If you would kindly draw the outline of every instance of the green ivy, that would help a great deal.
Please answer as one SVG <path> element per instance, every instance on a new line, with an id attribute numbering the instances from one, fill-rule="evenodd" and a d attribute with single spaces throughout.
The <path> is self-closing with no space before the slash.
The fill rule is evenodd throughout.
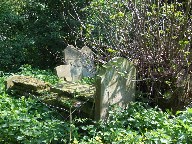
<path id="1" fill-rule="evenodd" d="M 30 65 L 26 65 L 28 64 L 21 66 L 19 70 L 20 72 L 17 73 L 17 74 L 29 76 L 33 76 L 33 77 L 37 78 L 46 82 L 49 82 L 51 84 L 57 84 L 59 82 L 59 78 L 50 70 L 41 70 L 36 68 L 32 68 L 32 66 Z"/>
<path id="2" fill-rule="evenodd" d="M 67 136 L 69 133 L 69 126 L 67 122 L 63 122 L 53 117 L 53 112 L 52 112 L 46 107 L 29 98 L 27 99 L 24 97 L 19 98 L 21 99 L 16 99 L 12 98 L 5 94 L 1 95 L 0 96 L 0 142 L 3 143 L 35 143 L 33 144 L 40 143 L 58 143 L 65 142 L 68 140 Z"/>
<path id="3" fill-rule="evenodd" d="M 123 143 L 167 143 L 165 144 L 172 143 L 181 143 L 183 144 L 192 142 L 192 128 L 191 130 L 192 122 L 192 109 L 188 108 L 184 111 L 180 112 L 175 116 L 171 114 L 164 112 L 157 108 L 151 108 L 147 105 L 142 103 L 131 103 L 127 109 L 122 109 L 118 107 L 112 107 L 109 113 L 109 118 L 105 121 L 100 121 L 99 123 L 92 125 L 82 127 L 82 129 L 87 131 L 88 134 L 78 141 L 81 143 Z"/>

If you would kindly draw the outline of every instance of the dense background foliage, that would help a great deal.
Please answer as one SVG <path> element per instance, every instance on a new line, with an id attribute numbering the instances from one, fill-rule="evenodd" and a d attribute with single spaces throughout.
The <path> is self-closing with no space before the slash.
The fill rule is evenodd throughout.
<path id="1" fill-rule="evenodd" d="M 145 0 L 147 1 L 140 0 L 134 1 L 130 0 L 124 1 L 119 0 L 101 1 L 93 0 L 90 5 L 84 9 L 89 15 L 87 16 L 85 21 L 86 25 L 86 34 L 87 42 L 96 52 L 103 61 L 104 62 L 115 56 L 122 56 L 130 60 L 134 61 L 138 71 L 138 88 L 142 93 L 142 97 L 145 97 L 147 101 L 156 105 L 166 108 L 180 109 L 189 102 L 192 96 L 192 91 L 190 87 L 192 86 L 192 62 L 191 40 L 192 34 L 192 18 L 191 11 L 192 1 L 179 1 L 175 0 L 171 1 L 161 1 Z"/>
<path id="2" fill-rule="evenodd" d="M 57 64 L 62 62 L 62 57 L 61 59 L 63 49 L 69 44 L 75 44 L 77 40 L 76 41 L 75 27 L 79 27 L 80 24 L 79 17 L 83 18 L 83 14 L 81 14 L 80 9 L 86 6 L 86 1 L 76 1 L 72 0 L 68 1 L 42 0 L 0 0 L 0 26 L 1 24 L 0 33 L 0 61 L 1 69 L 8 70 L 19 68 L 23 64 L 30 64 L 37 67 L 46 68 L 52 67 Z"/>

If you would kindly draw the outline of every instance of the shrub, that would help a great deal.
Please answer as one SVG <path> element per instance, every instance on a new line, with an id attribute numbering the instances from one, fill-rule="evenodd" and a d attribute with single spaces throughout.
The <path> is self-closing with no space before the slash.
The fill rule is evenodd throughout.
<path id="1" fill-rule="evenodd" d="M 93 0 L 88 7 L 84 9 L 89 15 L 84 23 L 86 24 L 85 31 L 85 38 L 87 38 L 87 42 L 96 52 L 98 58 L 107 61 L 115 55 L 122 56 L 134 62 L 137 67 L 138 73 L 138 90 L 142 91 L 151 102 L 164 108 L 180 109 L 190 101 L 191 94 L 191 90 L 189 86 L 191 83 L 192 59 L 191 42 L 191 31 L 192 27 L 191 14 L 191 1 L 175 1 L 168 3 L 168 1 L 153 1 L 149 0 L 145 1 L 137 0 L 122 1 L 120 0 L 116 1 L 112 0 L 106 1 L 101 1 Z"/>
<path id="2" fill-rule="evenodd" d="M 8 71 L 12 71 L 17 70 L 20 66 L 24 64 L 29 64 L 41 68 L 51 68 L 58 64 L 63 63 L 62 54 L 63 49 L 69 44 L 76 44 L 74 43 L 82 44 L 77 40 L 76 35 L 75 28 L 80 26 L 80 21 L 75 19 L 81 17 L 83 20 L 83 14 L 79 10 L 87 4 L 86 0 L 81 1 L 69 0 L 71 1 L 48 0 L 8 0 L 0 0 L 0 34 L 0 60 L 1 70 Z"/>

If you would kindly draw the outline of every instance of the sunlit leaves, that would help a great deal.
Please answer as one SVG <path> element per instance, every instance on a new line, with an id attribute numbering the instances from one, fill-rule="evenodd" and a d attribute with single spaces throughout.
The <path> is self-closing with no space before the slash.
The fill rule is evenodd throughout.
<path id="1" fill-rule="evenodd" d="M 53 116 L 54 113 L 44 106 L 33 99 L 24 97 L 18 98 L 11 97 L 4 92 L 0 94 L 0 143 L 41 143 L 44 141 L 45 143 L 60 142 L 58 143 L 65 142 L 68 140 L 68 123 L 55 118 Z M 3 83 L 1 80 L 0 84 L 1 88 Z"/>
<path id="2" fill-rule="evenodd" d="M 101 142 L 112 143 L 176 143 L 174 142 L 183 143 L 188 143 L 192 142 L 191 133 L 192 135 L 191 126 L 192 122 L 191 115 L 191 109 L 186 109 L 188 110 L 178 112 L 176 116 L 163 112 L 156 108 L 147 108 L 148 106 L 141 103 L 131 103 L 127 109 L 123 109 L 114 106 L 109 113 L 109 119 L 104 122 L 100 122 L 97 126 L 88 127 L 90 126 L 84 127 L 89 133 L 89 137 L 84 136 L 80 143 L 91 142 L 96 142 L 96 140 L 101 140 Z"/>

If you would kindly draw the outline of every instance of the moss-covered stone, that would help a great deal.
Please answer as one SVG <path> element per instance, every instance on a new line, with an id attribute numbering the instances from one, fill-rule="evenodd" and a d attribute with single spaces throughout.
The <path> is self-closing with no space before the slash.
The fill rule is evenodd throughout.
<path id="1" fill-rule="evenodd" d="M 92 85 L 76 83 L 68 82 L 64 82 L 61 84 L 59 84 L 53 87 L 51 87 L 50 91 L 53 92 L 58 93 L 62 95 L 67 95 L 67 96 L 72 98 L 76 98 L 80 100 L 88 100 L 93 102 L 94 100 L 95 91 L 96 91 L 95 87 Z"/>
<path id="2" fill-rule="evenodd" d="M 10 77 L 6 80 L 6 87 L 7 91 L 14 91 L 18 93 L 16 94 L 27 96 L 34 95 L 32 96 L 41 102 L 42 102 L 50 106 L 51 107 L 57 108 L 62 110 L 63 109 L 67 110 L 69 112 L 70 108 L 73 111 L 78 111 L 76 112 L 81 113 L 87 117 L 92 118 L 93 118 L 94 108 L 94 101 L 95 87 L 87 84 L 83 84 L 77 83 L 67 82 L 63 81 L 62 83 L 55 85 L 57 86 L 52 86 L 49 84 L 38 79 L 28 76 L 15 75 Z"/>
<path id="3" fill-rule="evenodd" d="M 49 91 L 50 89 L 50 85 L 47 83 L 37 79 L 30 76 L 12 75 L 14 76 L 9 77 L 6 81 L 6 89 L 7 91 L 14 90 L 18 90 L 28 92 L 39 92 L 39 93 L 43 91 Z"/>

